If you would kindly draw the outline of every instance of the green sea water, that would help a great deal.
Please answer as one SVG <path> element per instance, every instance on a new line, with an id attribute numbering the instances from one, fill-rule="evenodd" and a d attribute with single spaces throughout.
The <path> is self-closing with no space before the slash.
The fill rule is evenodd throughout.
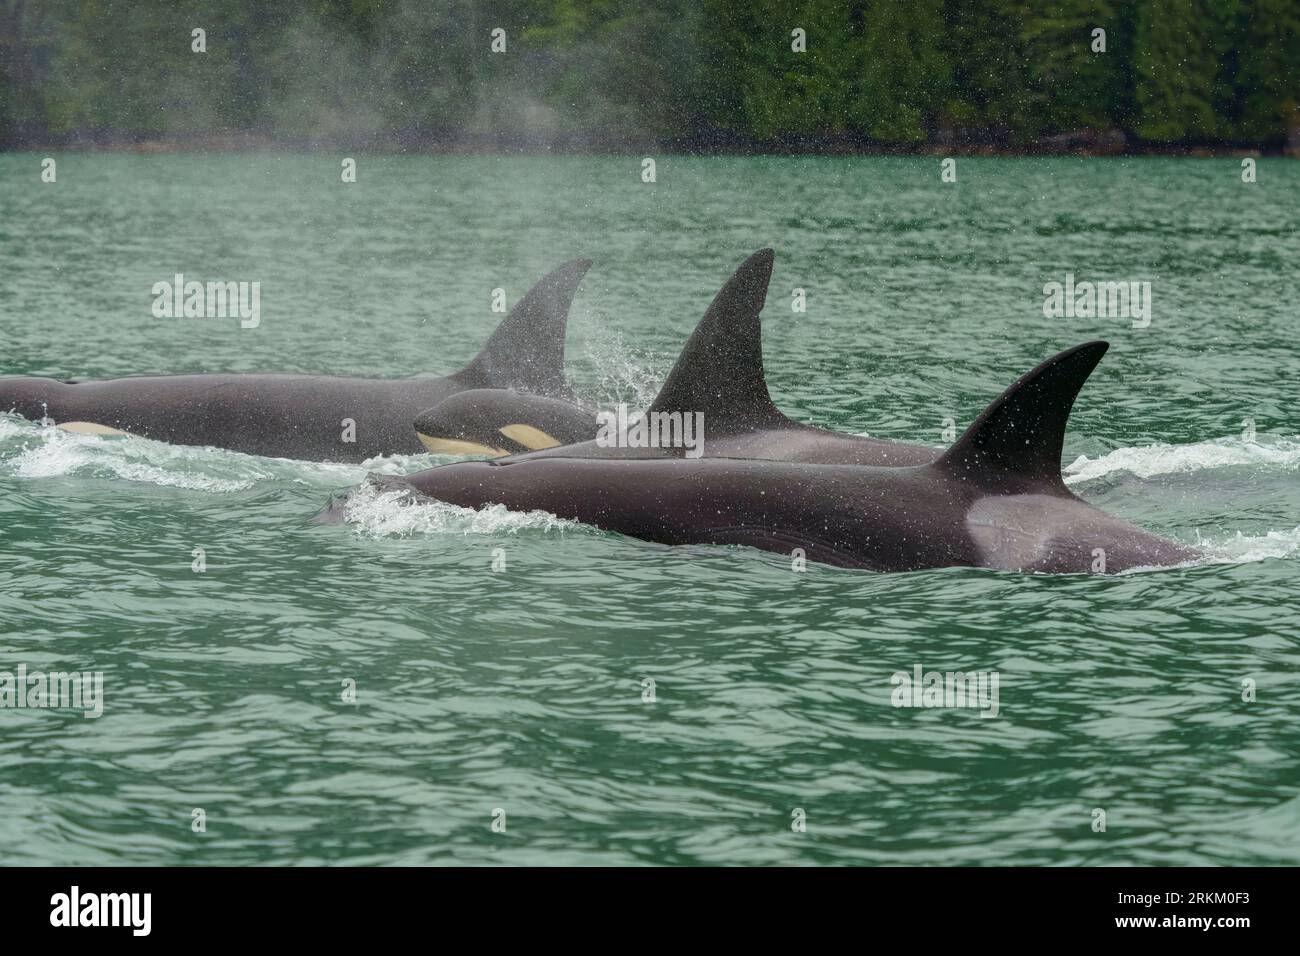
<path id="1" fill-rule="evenodd" d="M 492 289 L 514 301 L 543 273 L 573 255 L 595 259 L 570 318 L 570 377 L 592 402 L 646 402 L 720 284 L 747 253 L 770 244 L 778 254 L 763 325 L 770 388 L 789 415 L 825 427 L 941 446 L 947 419 L 962 428 L 1008 383 L 1054 351 L 1097 337 L 1113 345 L 1076 403 L 1064 457 L 1069 486 L 1102 509 L 1205 551 L 1195 566 L 1122 575 L 1052 577 L 963 569 L 884 575 L 808 566 L 752 549 L 654 546 L 546 517 L 367 501 L 340 527 L 309 523 L 329 499 L 374 474 L 411 471 L 444 461 L 425 455 L 332 466 L 70 433 L 0 416 L 0 671 L 102 671 L 103 716 L 65 710 L 0 708 L 0 841 L 9 864 L 1300 864 L 1300 427 L 1299 163 L 1264 158 L 1255 183 L 1242 183 L 1238 159 L 958 159 L 956 183 L 941 183 L 938 158 L 658 158 L 655 183 L 641 182 L 641 158 L 358 157 L 358 182 L 343 185 L 337 155 L 57 155 L 57 182 L 40 182 L 40 154 L 0 155 L 0 373 L 81 377 L 252 370 L 386 376 L 450 373 L 470 359 L 493 328 Z M 261 324 L 153 317 L 151 287 L 174 276 L 261 282 Z M 1043 286 L 1074 279 L 1150 281 L 1152 320 L 1044 317 Z M 892 707 L 892 674 L 914 670 L 998 672 L 999 710 Z"/>

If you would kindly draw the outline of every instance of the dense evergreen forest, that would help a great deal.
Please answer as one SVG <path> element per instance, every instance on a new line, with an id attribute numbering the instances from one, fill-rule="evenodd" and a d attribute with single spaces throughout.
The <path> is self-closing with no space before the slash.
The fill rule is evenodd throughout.
<path id="1" fill-rule="evenodd" d="M 181 148 L 229 144 L 344 145 L 385 149 L 518 149 L 736 151 L 834 151 L 910 149 L 1109 151 L 1214 147 L 1300 150 L 1300 0 L 511 0 L 61 0 L 0 0 L 0 147 L 150 145 Z"/>

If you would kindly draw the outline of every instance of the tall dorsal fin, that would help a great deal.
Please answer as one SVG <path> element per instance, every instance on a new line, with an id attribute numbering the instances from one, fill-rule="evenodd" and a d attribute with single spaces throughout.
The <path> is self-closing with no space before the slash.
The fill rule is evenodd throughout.
<path id="1" fill-rule="evenodd" d="M 1106 351 L 1109 343 L 1097 341 L 1080 345 L 1057 354 L 1021 377 L 988 407 L 934 466 L 960 477 L 986 480 L 1000 477 L 1016 479 L 1028 483 L 1047 483 L 1064 494 L 1065 488 L 1059 469 L 1066 425 L 1077 394 Z"/>
<path id="2" fill-rule="evenodd" d="M 512 388 L 542 395 L 569 395 L 569 388 L 564 373 L 565 335 L 570 306 L 579 284 L 592 263 L 590 259 L 575 259 L 557 268 L 533 286 L 502 321 L 479 353 L 455 378 L 472 388 Z"/>
<path id="3" fill-rule="evenodd" d="M 689 340 L 648 411 L 655 412 L 703 412 L 710 433 L 736 432 L 759 427 L 772 427 L 789 422 L 771 401 L 764 377 L 760 319 L 775 257 L 772 249 L 762 249 L 747 258 L 719 291 Z"/>

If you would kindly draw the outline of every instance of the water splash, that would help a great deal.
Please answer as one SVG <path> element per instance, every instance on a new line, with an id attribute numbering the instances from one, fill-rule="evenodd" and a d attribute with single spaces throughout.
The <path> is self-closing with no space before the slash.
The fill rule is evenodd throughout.
<path id="1" fill-rule="evenodd" d="M 593 386 L 586 390 L 599 407 L 606 408 L 624 402 L 636 408 L 646 408 L 654 401 L 668 369 L 628 344 L 621 335 L 602 325 L 600 334 L 585 341 L 582 356 L 596 376 Z"/>

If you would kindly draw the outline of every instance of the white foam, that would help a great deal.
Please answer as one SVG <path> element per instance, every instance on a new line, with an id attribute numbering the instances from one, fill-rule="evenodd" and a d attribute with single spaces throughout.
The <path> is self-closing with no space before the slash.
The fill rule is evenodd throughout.
<path id="1" fill-rule="evenodd" d="M 1300 464 L 1300 443 L 1284 439 L 1269 439 L 1248 442 L 1237 436 L 1184 445 L 1156 444 L 1142 447 L 1120 448 L 1094 459 L 1082 456 L 1063 469 L 1066 484 L 1074 484 L 1094 480 L 1115 473 L 1126 472 L 1142 478 L 1242 466 L 1275 469 L 1292 469 Z"/>
<path id="2" fill-rule="evenodd" d="M 576 523 L 542 511 L 518 512 L 509 510 L 501 505 L 492 505 L 480 510 L 459 507 L 430 499 L 412 499 L 406 491 L 379 488 L 368 483 L 350 492 L 343 506 L 344 517 L 359 533 L 375 537 L 454 534 L 471 535 L 513 534 L 523 530 L 551 531 L 581 527 Z"/>

